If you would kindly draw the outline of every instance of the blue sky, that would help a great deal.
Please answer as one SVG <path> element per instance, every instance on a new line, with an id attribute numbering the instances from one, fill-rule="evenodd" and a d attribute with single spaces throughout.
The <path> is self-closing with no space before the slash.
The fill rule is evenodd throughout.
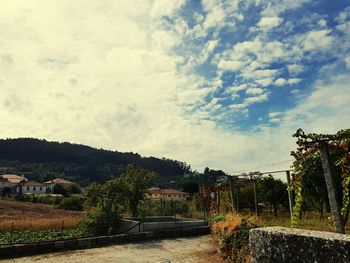
<path id="1" fill-rule="evenodd" d="M 350 119 L 349 71 L 350 67 L 350 3 L 346 1 L 276 0 L 270 1 L 248 0 L 205 0 L 201 1 L 179 0 L 82 1 L 27 0 L 0 1 L 0 107 L 0 117 L 5 124 L 0 130 L 0 137 L 36 137 L 51 140 L 76 142 L 114 150 L 138 152 L 147 156 L 167 157 L 188 162 L 195 169 L 202 171 L 206 166 L 230 172 L 287 168 L 291 165 L 290 151 L 296 147 L 292 135 L 299 126 L 306 131 L 331 133 L 348 126 Z"/>

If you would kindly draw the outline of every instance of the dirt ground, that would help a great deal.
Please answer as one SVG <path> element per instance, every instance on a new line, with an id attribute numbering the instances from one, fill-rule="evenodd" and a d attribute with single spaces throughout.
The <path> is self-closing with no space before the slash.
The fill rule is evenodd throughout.
<path id="1" fill-rule="evenodd" d="M 82 217 L 83 213 L 82 212 L 70 211 L 56 209 L 51 206 L 42 204 L 35 204 L 31 203 L 14 201 L 10 200 L 0 200 L 0 230 L 7 230 L 11 229 L 13 222 L 15 230 L 32 230 L 51 229 L 60 228 L 63 219 L 66 228 L 73 228 Z"/>
<path id="2" fill-rule="evenodd" d="M 7 260 L 0 260 L 1 263 L 16 263 L 14 262 L 29 263 L 33 262 L 40 263 L 57 263 L 61 262 L 68 263 L 86 263 L 107 262 L 130 263 L 177 263 L 221 263 L 226 262 L 220 259 L 215 250 L 210 236 L 203 236 L 199 237 L 195 237 L 171 239 L 162 240 L 148 241 L 130 244 L 116 245 L 105 247 L 89 249 L 53 253 L 35 256 L 25 257 Z"/>

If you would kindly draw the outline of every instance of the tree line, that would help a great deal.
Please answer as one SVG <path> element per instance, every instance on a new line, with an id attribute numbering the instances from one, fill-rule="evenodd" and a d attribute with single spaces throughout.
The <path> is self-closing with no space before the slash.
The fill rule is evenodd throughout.
<path id="1" fill-rule="evenodd" d="M 130 152 L 126 153 L 95 148 L 83 145 L 77 144 L 54 142 L 32 138 L 19 138 L 17 139 L 0 139 L 0 165 L 3 172 L 15 172 L 23 174 L 30 179 L 43 181 L 62 176 L 77 182 L 84 186 L 88 185 L 93 182 L 103 182 L 118 177 L 125 171 L 128 164 L 132 164 L 137 166 L 157 173 L 160 177 L 167 178 L 175 178 L 191 172 L 191 167 L 187 163 L 166 158 L 147 157 L 143 157 L 137 153 Z"/>

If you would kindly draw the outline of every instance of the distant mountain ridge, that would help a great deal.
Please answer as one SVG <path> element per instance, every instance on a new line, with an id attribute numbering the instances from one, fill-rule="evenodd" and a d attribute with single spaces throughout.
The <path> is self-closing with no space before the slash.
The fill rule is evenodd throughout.
<path id="1" fill-rule="evenodd" d="M 32 138 L 18 138 L 16 139 L 0 139 L 0 165 L 3 167 L 9 167 L 15 171 L 25 173 L 31 174 L 32 178 L 45 180 L 55 176 L 60 175 L 85 183 L 90 183 L 94 181 L 101 182 L 120 175 L 128 164 L 134 164 L 145 169 L 156 172 L 164 179 L 178 177 L 191 171 L 190 166 L 184 162 L 164 158 L 148 157 L 143 157 L 136 153 L 131 152 L 127 153 L 94 148 L 89 146 L 65 142 L 61 143 Z"/>

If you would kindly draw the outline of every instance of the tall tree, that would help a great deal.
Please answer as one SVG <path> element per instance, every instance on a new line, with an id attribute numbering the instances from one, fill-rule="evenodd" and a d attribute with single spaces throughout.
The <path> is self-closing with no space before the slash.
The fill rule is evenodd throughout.
<path id="1" fill-rule="evenodd" d="M 155 173 L 138 167 L 134 165 L 128 165 L 125 173 L 122 178 L 126 191 L 128 205 L 131 211 L 133 217 L 137 216 L 137 209 L 140 201 L 144 200 L 147 191 L 152 185 L 157 176 Z"/>

